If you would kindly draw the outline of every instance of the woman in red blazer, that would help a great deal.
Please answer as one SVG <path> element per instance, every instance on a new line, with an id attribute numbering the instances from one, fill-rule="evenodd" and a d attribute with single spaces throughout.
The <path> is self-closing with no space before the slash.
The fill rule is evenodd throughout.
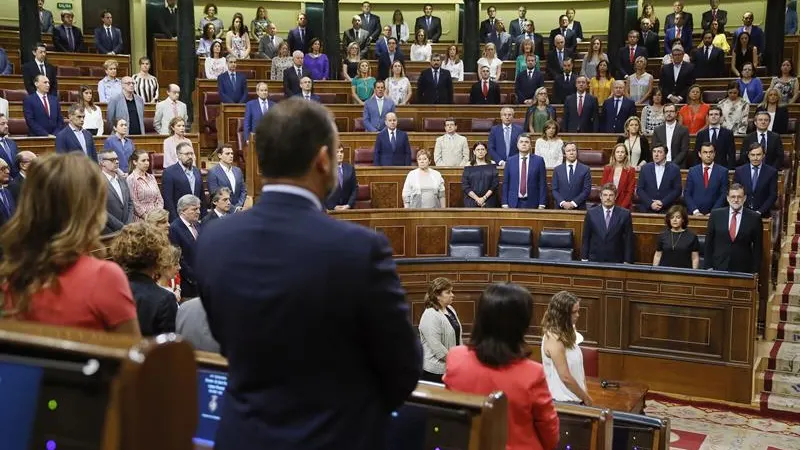
<path id="1" fill-rule="evenodd" d="M 528 359 L 528 352 L 524 337 L 531 320 L 533 299 L 526 289 L 511 283 L 496 283 L 487 287 L 479 298 L 473 331 L 469 345 L 453 347 L 447 355 L 445 373 L 443 380 L 448 389 L 484 395 L 501 389 L 508 397 L 508 435 L 506 450 L 547 450 L 555 448 L 559 440 L 559 421 L 541 364 Z"/>
<path id="2" fill-rule="evenodd" d="M 617 194 L 616 205 L 631 210 L 633 194 L 636 182 L 635 178 L 636 174 L 635 168 L 630 165 L 627 148 L 621 142 L 615 145 L 609 163 L 604 168 L 601 184 L 612 183 L 617 187 L 618 196 Z"/>

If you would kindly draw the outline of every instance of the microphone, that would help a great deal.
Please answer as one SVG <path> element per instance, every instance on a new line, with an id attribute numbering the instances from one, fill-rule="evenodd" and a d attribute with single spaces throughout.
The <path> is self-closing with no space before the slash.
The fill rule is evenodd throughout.
<path id="1" fill-rule="evenodd" d="M 618 382 L 610 381 L 603 379 L 600 384 L 602 389 L 616 388 L 620 388 L 620 383 Z"/>

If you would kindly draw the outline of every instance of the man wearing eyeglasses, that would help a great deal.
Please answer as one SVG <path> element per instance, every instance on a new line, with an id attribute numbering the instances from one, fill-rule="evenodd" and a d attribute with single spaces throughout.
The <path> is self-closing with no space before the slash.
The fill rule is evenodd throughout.
<path id="1" fill-rule="evenodd" d="M 102 172 L 108 182 L 107 187 L 108 191 L 107 198 L 107 219 L 103 234 L 107 234 L 119 231 L 127 224 L 133 222 L 133 203 L 127 183 L 119 176 L 119 157 L 113 150 L 107 149 L 103 149 L 98 158 Z"/>
<path id="2" fill-rule="evenodd" d="M 129 127 L 129 135 L 140 135 L 145 134 L 144 123 L 144 100 L 134 92 L 134 83 L 131 77 L 127 76 L 122 78 L 122 93 L 113 97 L 108 101 L 107 110 L 107 117 L 108 123 L 114 124 L 118 118 L 126 119 Z"/>
<path id="3" fill-rule="evenodd" d="M 69 124 L 56 134 L 55 145 L 55 151 L 58 153 L 68 153 L 74 151 L 80 151 L 94 161 L 97 161 L 97 154 L 93 138 L 91 133 L 83 128 L 85 116 L 85 112 L 83 106 L 77 103 L 70 106 L 68 112 Z"/>

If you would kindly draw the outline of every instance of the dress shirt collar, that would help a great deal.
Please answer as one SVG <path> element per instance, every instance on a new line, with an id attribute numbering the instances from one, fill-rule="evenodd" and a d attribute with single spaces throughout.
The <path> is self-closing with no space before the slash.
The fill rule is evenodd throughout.
<path id="1" fill-rule="evenodd" d="M 107 173 L 106 171 L 102 171 L 102 172 L 105 176 L 109 182 L 113 182 L 119 179 L 116 173 L 112 174 Z"/>
<path id="2" fill-rule="evenodd" d="M 665 123 L 665 127 L 668 129 L 674 129 L 677 123 L 677 121 L 673 121 L 672 123 L 666 122 Z"/>
<path id="3" fill-rule="evenodd" d="M 69 126 L 72 131 L 76 134 L 82 133 L 83 129 L 79 129 L 75 127 L 71 122 L 69 125 Z"/>
<path id="4" fill-rule="evenodd" d="M 186 227 L 190 230 L 191 230 L 194 228 L 190 222 L 185 219 L 182 215 L 179 215 L 179 217 Z"/>
<path id="5" fill-rule="evenodd" d="M 712 160 L 712 163 L 708 165 L 702 164 L 704 171 L 706 167 L 710 170 L 708 171 L 713 171 L 714 162 Z"/>
<path id="6" fill-rule="evenodd" d="M 223 170 L 226 174 L 232 172 L 232 166 L 230 166 L 226 167 L 226 164 L 222 162 L 220 162 L 219 165 Z"/>
<path id="7" fill-rule="evenodd" d="M 610 212 L 612 213 L 613 216 L 613 211 L 614 207 L 607 208 L 604 206 L 602 206 L 602 207 L 604 211 L 604 216 Z"/>
<path id="8" fill-rule="evenodd" d="M 227 213 L 221 211 L 216 208 L 214 210 L 216 214 L 220 217 L 223 217 L 227 215 Z"/>
<path id="9" fill-rule="evenodd" d="M 298 186 L 286 184 L 267 184 L 262 189 L 262 193 L 274 192 L 293 195 L 302 197 L 312 202 L 318 210 L 322 211 L 322 203 L 312 192 L 305 188 Z"/>

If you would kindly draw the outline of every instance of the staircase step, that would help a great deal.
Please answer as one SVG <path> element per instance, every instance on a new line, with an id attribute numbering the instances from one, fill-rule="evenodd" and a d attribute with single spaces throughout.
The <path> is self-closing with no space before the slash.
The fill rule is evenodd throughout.
<path id="1" fill-rule="evenodd" d="M 790 246 L 789 250 L 794 251 L 800 251 L 800 235 L 796 234 L 790 238 Z"/>
<path id="2" fill-rule="evenodd" d="M 761 411 L 769 411 L 783 417 L 796 420 L 800 420 L 800 399 L 796 396 L 791 396 L 774 393 L 762 392 L 760 398 Z"/>
<path id="3" fill-rule="evenodd" d="M 787 304 L 774 304 L 770 307 L 771 315 L 771 319 L 773 323 L 783 322 L 796 324 L 800 324 L 800 306 L 796 306 Z"/>
<path id="4" fill-rule="evenodd" d="M 765 338 L 769 340 L 775 340 L 799 343 L 800 341 L 800 324 L 794 324 L 781 322 L 779 323 L 773 323 L 766 327 L 765 334 Z"/>
<path id="5" fill-rule="evenodd" d="M 779 284 L 775 293 L 779 293 L 779 297 L 775 299 L 774 303 L 787 304 L 793 306 L 800 306 L 800 284 L 790 283 Z M 797 275 L 800 275 L 799 271 Z"/>
<path id="6" fill-rule="evenodd" d="M 772 343 L 768 351 L 758 352 L 762 354 L 757 370 L 761 372 L 772 371 L 793 374 L 800 376 L 800 342 L 778 341 Z"/>
<path id="7" fill-rule="evenodd" d="M 800 374 L 772 371 L 757 373 L 756 380 L 756 389 L 767 392 L 796 397 L 800 405 Z"/>

